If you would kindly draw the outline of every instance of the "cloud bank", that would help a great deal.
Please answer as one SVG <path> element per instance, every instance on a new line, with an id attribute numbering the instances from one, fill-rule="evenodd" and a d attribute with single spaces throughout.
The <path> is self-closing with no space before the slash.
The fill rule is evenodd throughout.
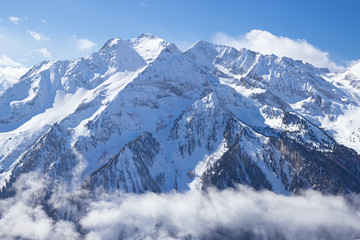
<path id="1" fill-rule="evenodd" d="M 25 74 L 28 70 L 28 68 L 24 67 L 19 67 L 3 66 L 5 67 L 0 67 L 0 84 L 12 84 L 18 81 L 21 76 Z M 0 91 L 3 90 L 0 85 L 0 90 Z M 4 88 L 7 88 L 5 85 Z M 4 83 L 7 82 L 9 83 Z"/>
<path id="2" fill-rule="evenodd" d="M 325 197 L 318 193 L 310 191 L 299 197 L 289 197 L 277 195 L 271 192 L 256 192 L 241 185 L 237 190 L 228 189 L 220 192 L 214 189 L 205 194 L 200 192 L 194 192 L 166 194 L 158 194 L 150 193 L 143 195 L 130 195 L 116 201 L 112 200 L 97 201 L 91 204 L 90 210 L 80 221 L 81 225 L 90 231 L 87 234 L 88 239 L 114 239 L 120 236 L 126 239 L 149 237 L 156 239 L 246 239 L 292 239 L 352 239 L 360 230 L 359 222 L 360 218 L 359 211 L 349 207 L 343 198 L 331 196 Z"/>
<path id="3" fill-rule="evenodd" d="M 216 33 L 212 40 L 216 43 L 234 47 L 238 49 L 245 48 L 265 54 L 274 54 L 281 57 L 284 56 L 310 63 L 317 67 L 328 68 L 332 71 L 340 71 L 344 70 L 343 67 L 339 66 L 329 58 L 329 54 L 310 44 L 304 39 L 291 39 L 287 37 L 280 36 L 276 36 L 267 31 L 257 30 L 253 30 L 236 38 L 223 33 Z"/>
<path id="4" fill-rule="evenodd" d="M 50 186 L 48 181 L 41 178 L 38 173 L 29 173 L 21 176 L 14 185 L 15 196 L 0 200 L 0 239 L 24 238 L 29 239 L 160 239 L 357 239 L 360 235 L 360 196 L 354 194 L 346 199 L 339 196 L 325 196 L 317 192 L 309 191 L 300 196 L 293 197 L 278 195 L 268 191 L 257 192 L 247 187 L 239 185 L 238 189 L 229 189 L 222 191 L 211 189 L 206 192 L 191 191 L 183 193 L 175 193 L 158 194 L 154 193 L 138 194 L 124 194 L 117 192 L 108 194 L 100 191 L 96 194 L 90 194 L 88 190 L 67 191 L 65 185 L 59 184 Z"/>
<path id="5" fill-rule="evenodd" d="M 21 63 L 17 62 L 9 57 L 3 54 L 0 58 L 0 92 L 8 88 L 13 84 L 18 81 L 21 76 L 25 74 L 28 70 L 28 68 L 24 67 Z"/>
<path id="6" fill-rule="evenodd" d="M 79 239 L 80 234 L 76 232 L 74 223 L 68 222 L 61 220 L 55 221 L 47 215 L 43 207 L 46 194 L 46 187 L 47 185 L 44 179 L 41 179 L 37 173 L 30 173 L 20 177 L 14 185 L 15 196 L 1 200 L 0 201 L 0 239 L 17 239 L 21 238 L 28 239 Z"/>

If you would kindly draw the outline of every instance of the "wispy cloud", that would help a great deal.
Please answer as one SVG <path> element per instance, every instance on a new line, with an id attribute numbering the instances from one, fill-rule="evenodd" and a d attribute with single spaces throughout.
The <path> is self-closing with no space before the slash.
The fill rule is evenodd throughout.
<path id="1" fill-rule="evenodd" d="M 45 58 L 50 58 L 51 60 L 52 57 L 50 53 L 47 49 L 48 48 L 41 48 L 36 50 L 38 51 L 38 52 L 42 54 Z"/>
<path id="2" fill-rule="evenodd" d="M 41 22 L 45 24 L 47 24 L 47 21 L 44 19 L 42 19 Z"/>
<path id="3" fill-rule="evenodd" d="M 34 31 L 28 30 L 28 32 L 32 37 L 33 38 L 38 41 L 40 41 L 44 40 L 49 41 L 50 39 L 46 36 L 40 33 Z"/>
<path id="4" fill-rule="evenodd" d="M 344 70 L 329 58 L 329 52 L 325 52 L 307 42 L 305 39 L 293 39 L 286 37 L 273 35 L 272 33 L 260 30 L 252 30 L 244 35 L 237 37 L 230 36 L 224 33 L 217 33 L 213 38 L 214 42 L 238 48 L 246 48 L 265 54 L 274 54 L 281 57 L 284 56 L 310 63 L 317 67 L 326 67 L 333 71 Z"/>
<path id="5" fill-rule="evenodd" d="M 22 21 L 22 19 L 18 17 L 13 16 L 9 16 L 9 19 L 12 23 L 17 24 L 21 21 Z"/>
<path id="6" fill-rule="evenodd" d="M 41 39 L 41 35 L 39 33 L 29 30 L 28 31 L 28 32 L 35 40 L 40 41 Z"/>
<path id="7" fill-rule="evenodd" d="M 2 55 L 0 59 L 0 65 L 7 66 L 18 67 L 22 66 L 22 64 L 18 62 L 15 61 L 9 57 L 5 55 Z"/>
<path id="8" fill-rule="evenodd" d="M 95 46 L 97 45 L 95 43 L 88 39 L 84 38 L 77 39 L 76 37 L 72 38 L 76 41 L 76 45 L 78 50 L 82 51 L 86 51 L 90 50 Z"/>
<path id="9" fill-rule="evenodd" d="M 148 4 L 143 2 L 139 2 L 139 6 L 142 7 L 147 7 L 148 5 Z"/>

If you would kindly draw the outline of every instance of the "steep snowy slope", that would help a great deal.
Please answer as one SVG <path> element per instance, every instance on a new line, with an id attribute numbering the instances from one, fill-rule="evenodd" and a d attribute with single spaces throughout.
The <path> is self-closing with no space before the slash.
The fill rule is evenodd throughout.
<path id="1" fill-rule="evenodd" d="M 71 190 L 81 186 L 92 189 L 102 187 L 108 190 L 120 189 L 127 192 L 162 191 L 200 189 L 213 185 L 219 188 L 231 187 L 238 183 L 248 184 L 257 189 L 268 188 L 278 193 L 292 194 L 303 188 L 311 188 L 326 192 L 339 193 L 360 192 L 360 159 L 356 152 L 339 144 L 332 138 L 342 131 L 336 128 L 324 130 L 320 128 L 338 122 L 347 109 L 358 107 L 357 99 L 350 93 L 325 79 L 326 71 L 292 59 L 261 55 L 244 49 L 239 51 L 229 47 L 212 44 L 200 41 L 183 54 L 176 46 L 150 34 L 144 34 L 138 38 L 126 40 L 116 38 L 108 41 L 100 50 L 86 57 L 69 61 L 43 62 L 35 66 L 15 85 L 0 95 L 0 145 L 0 183 L 5 191 L 21 173 L 39 169 L 45 176 L 65 183 Z"/>
<path id="2" fill-rule="evenodd" d="M 356 88 L 360 64 L 354 66 L 347 72 L 333 75 L 328 73 L 327 69 L 318 69 L 309 64 L 304 64 L 300 61 L 295 61 L 286 57 L 280 58 L 273 55 L 263 55 L 244 49 L 238 51 L 233 48 L 200 41 L 185 53 L 218 77 L 221 82 L 230 86 L 243 95 L 256 100 L 266 122 L 272 128 L 281 128 L 276 117 L 278 108 L 284 111 L 295 112 L 303 116 L 318 126 L 325 129 L 334 136 L 336 140 L 360 152 L 359 135 L 360 120 L 359 116 L 360 110 L 359 92 Z M 351 131 L 347 126 L 351 125 Z"/>
<path id="3" fill-rule="evenodd" d="M 324 78 L 352 97 L 358 104 L 354 105 L 347 105 L 347 108 L 344 109 L 343 114 L 340 114 L 336 120 L 332 122 L 327 122 L 327 128 L 332 130 L 334 132 L 334 136 L 339 142 L 360 152 L 360 109 L 359 105 L 360 101 L 360 63 L 357 63 L 342 73 L 330 74 Z"/>
<path id="4" fill-rule="evenodd" d="M 266 188 L 282 194 L 294 193 L 303 187 L 307 188 L 311 187 L 326 192 L 344 192 L 359 191 L 358 184 L 360 180 L 350 166 L 359 167 L 358 158 L 348 149 L 337 146 L 348 155 L 345 162 L 337 159 L 344 157 L 332 149 L 336 145 L 329 136 L 307 121 L 295 115 L 285 113 L 282 122 L 284 129 L 279 137 L 266 136 L 256 131 L 236 118 L 231 110 L 236 105 L 238 112 L 250 112 L 252 107 L 239 105 L 244 104 L 239 98 L 227 96 L 228 87 L 223 86 L 194 103 L 179 116 L 171 127 L 167 138 L 146 132 L 128 144 L 102 167 L 90 176 L 87 183 L 92 188 L 103 186 L 110 191 L 119 188 L 132 192 L 143 192 L 149 190 L 159 192 L 173 189 L 180 190 L 186 190 L 191 181 L 190 188 L 199 189 L 214 185 L 221 189 L 233 186 L 237 183 L 249 184 L 257 189 Z M 311 154 L 314 154 L 311 164 L 307 165 Z M 336 168 L 343 168 L 343 172 L 337 173 Z M 297 131 L 291 129 L 296 122 Z M 327 162 L 327 166 L 323 166 L 323 162 Z"/>
<path id="5" fill-rule="evenodd" d="M 161 48 L 165 48 L 169 44 L 149 36 L 142 36 L 143 42 L 147 42 L 151 46 L 155 41 L 155 48 L 153 52 L 137 52 L 130 46 L 138 44 L 118 39 L 110 40 L 100 51 L 84 58 L 69 61 L 45 62 L 38 64 L 26 74 L 21 81 L 2 94 L 0 102 L 3 111 L 0 116 L 1 140 L 3 148 L 1 150 L 3 171 L 16 164 L 16 159 L 33 145 L 40 137 L 51 129 L 51 125 L 62 120 L 76 111 L 80 113 L 71 122 L 72 126 L 77 126 L 81 121 L 95 113 L 109 98 L 114 97 L 109 93 L 119 91 L 137 75 L 147 63 L 138 53 L 142 54 L 148 58 L 152 53 L 154 59 Z M 83 111 L 93 105 L 89 111 Z"/>
<path id="6" fill-rule="evenodd" d="M 49 167 L 50 175 L 57 176 L 70 180 L 73 174 L 67 170 L 79 165 L 80 173 L 76 172 L 76 180 L 79 174 L 85 177 L 102 165 L 106 159 L 132 139 L 145 130 L 157 131 L 170 123 L 172 118 L 181 113 L 182 109 L 209 91 L 207 87 L 210 83 L 205 73 L 196 68 L 192 62 L 188 61 L 176 47 L 150 35 L 144 35 L 138 39 L 127 41 L 116 39 L 109 41 L 100 51 L 82 59 L 70 61 L 50 63 L 42 63 L 29 72 L 24 80 L 5 93 L 2 98 L 4 111 L 2 124 L 3 130 L 2 138 L 4 144 L 2 164 L 4 171 L 2 175 L 5 179 L 14 167 L 29 170 L 25 165 L 29 162 L 31 169 L 41 166 Z M 49 150 L 47 144 L 53 140 L 60 132 L 63 145 L 55 145 Z M 33 157 L 39 152 L 47 157 Z M 144 50 L 138 46 L 140 44 L 148 47 Z M 170 76 L 163 72 L 172 72 Z M 54 151 L 62 148 L 62 152 Z M 86 159 L 84 164 L 81 159 Z M 66 169 L 62 169 L 63 164 Z"/>

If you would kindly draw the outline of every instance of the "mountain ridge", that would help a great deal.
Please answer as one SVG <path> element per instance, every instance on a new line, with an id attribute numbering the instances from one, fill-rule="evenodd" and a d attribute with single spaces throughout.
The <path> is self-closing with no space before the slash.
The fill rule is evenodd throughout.
<path id="1" fill-rule="evenodd" d="M 258 189 L 266 188 L 282 194 L 295 194 L 301 187 L 319 189 L 324 192 L 343 193 L 360 191 L 348 178 L 345 173 L 336 171 L 336 167 L 344 166 L 345 171 L 355 177 L 360 170 L 359 155 L 353 150 L 340 145 L 341 141 L 351 147 L 347 136 L 340 136 L 344 117 L 352 109 L 360 111 L 356 90 L 332 83 L 327 71 L 289 58 L 264 55 L 244 49 L 238 50 L 230 47 L 199 41 L 183 53 L 175 45 L 150 34 L 144 34 L 137 38 L 126 40 L 115 38 L 107 41 L 99 51 L 79 59 L 40 63 L 26 73 L 20 81 L 0 95 L 0 104 L 4 110 L 0 117 L 0 142 L 4 147 L 0 151 L 0 185 L 6 189 L 22 173 L 39 169 L 45 176 L 64 181 L 72 190 L 85 185 L 91 188 L 102 187 L 111 191 L 119 188 L 124 191 L 135 192 L 198 189 L 211 185 L 221 188 L 234 186 L 234 183 L 245 183 Z M 331 167 L 313 181 L 313 176 L 321 164 L 330 160 Z M 290 148 L 298 154 L 294 159 L 288 154 Z M 339 156 L 348 156 L 348 163 L 343 159 L 333 159 Z M 335 174 L 334 180 L 329 178 L 329 174 Z M 213 177 L 212 172 L 218 172 L 218 177 Z M 353 136 L 360 137 L 360 131 Z M 354 126 L 360 127 L 359 120 Z"/>

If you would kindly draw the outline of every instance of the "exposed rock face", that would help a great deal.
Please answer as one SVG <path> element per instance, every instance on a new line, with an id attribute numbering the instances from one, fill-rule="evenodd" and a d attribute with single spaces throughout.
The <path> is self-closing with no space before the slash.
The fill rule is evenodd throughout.
<path id="1" fill-rule="evenodd" d="M 160 192 L 164 183 L 164 174 L 160 172 L 157 176 L 153 176 L 150 171 L 154 163 L 155 159 L 160 152 L 160 143 L 153 137 L 151 133 L 145 132 L 136 139 L 128 144 L 117 154 L 113 158 L 109 159 L 107 163 L 97 171 L 90 175 L 89 183 L 92 188 L 99 186 L 103 187 L 106 189 L 123 189 L 127 192 L 133 192 L 140 193 L 148 191 Z"/>

